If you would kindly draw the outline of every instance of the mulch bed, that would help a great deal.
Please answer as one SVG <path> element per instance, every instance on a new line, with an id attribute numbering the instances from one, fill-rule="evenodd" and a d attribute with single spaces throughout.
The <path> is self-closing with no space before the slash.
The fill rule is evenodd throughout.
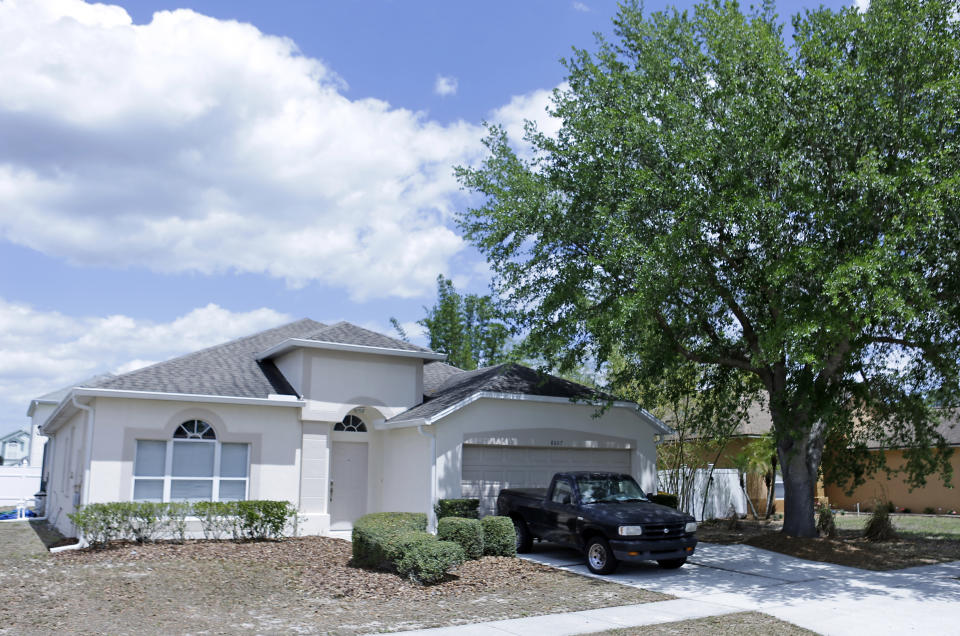
<path id="1" fill-rule="evenodd" d="M 872 542 L 862 538 L 862 532 L 855 530 L 839 530 L 836 538 L 796 538 L 781 534 L 782 523 L 747 520 L 741 520 L 733 527 L 727 519 L 701 524 L 697 534 L 701 541 L 723 544 L 744 544 L 805 559 L 878 571 L 883 571 L 960 560 L 960 541 L 943 538 L 929 538 L 909 536 L 901 536 L 891 542 Z"/>

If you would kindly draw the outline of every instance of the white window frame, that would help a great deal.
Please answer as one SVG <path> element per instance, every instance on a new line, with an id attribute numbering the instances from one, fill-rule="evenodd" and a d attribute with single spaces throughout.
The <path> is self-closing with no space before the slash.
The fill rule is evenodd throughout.
<path id="1" fill-rule="evenodd" d="M 222 444 L 231 442 L 223 442 L 218 438 L 213 440 L 181 438 L 157 439 L 137 439 L 135 443 L 157 441 L 166 443 L 165 451 L 164 472 L 163 476 L 142 476 L 136 474 L 136 455 L 133 464 L 130 495 L 130 501 L 137 501 L 134 497 L 136 481 L 140 479 L 144 480 L 163 481 L 162 499 L 164 503 L 183 500 L 171 500 L 172 481 L 189 481 L 212 480 L 211 501 L 220 501 L 220 481 L 245 481 L 243 500 L 249 499 L 250 475 L 250 461 L 251 451 L 249 443 L 237 443 L 246 447 L 246 477 L 220 477 L 221 452 Z M 214 444 L 214 461 L 212 477 L 176 477 L 172 475 L 173 451 L 175 443 L 199 443 Z"/>

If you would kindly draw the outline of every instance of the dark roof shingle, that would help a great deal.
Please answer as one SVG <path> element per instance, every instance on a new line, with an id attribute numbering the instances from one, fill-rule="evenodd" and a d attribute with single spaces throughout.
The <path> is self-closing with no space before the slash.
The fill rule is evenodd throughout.
<path id="1" fill-rule="evenodd" d="M 365 346 L 417 352 L 433 353 L 431 350 L 363 328 L 348 322 L 341 322 L 325 327 L 301 338 L 303 339 L 334 343 Z"/>
<path id="2" fill-rule="evenodd" d="M 97 384 L 97 388 L 124 390 L 260 398 L 266 398 L 271 394 L 296 394 L 271 362 L 258 363 L 254 355 L 288 338 L 303 338 L 322 329 L 325 325 L 309 319 L 302 319 L 297 321 L 120 375 Z"/>

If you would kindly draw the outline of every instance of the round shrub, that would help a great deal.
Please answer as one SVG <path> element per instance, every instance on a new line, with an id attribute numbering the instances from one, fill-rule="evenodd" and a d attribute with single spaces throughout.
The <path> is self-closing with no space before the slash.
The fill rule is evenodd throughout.
<path id="1" fill-rule="evenodd" d="M 678 506 L 679 500 L 678 495 L 661 492 L 655 494 L 649 493 L 647 496 L 650 501 L 654 503 L 670 507 L 676 509 Z"/>
<path id="2" fill-rule="evenodd" d="M 441 499 L 435 504 L 434 509 L 438 520 L 447 517 L 458 517 L 476 519 L 479 517 L 479 499 Z"/>
<path id="3" fill-rule="evenodd" d="M 817 516 L 816 527 L 820 535 L 832 538 L 836 537 L 837 533 L 833 512 L 828 505 L 821 503 L 817 511 Z"/>
<path id="4" fill-rule="evenodd" d="M 889 516 L 889 506 L 883 503 L 878 503 L 874 508 L 873 513 L 864 530 L 864 537 L 870 541 L 879 542 L 892 540 L 896 538 L 896 534 Z"/>
<path id="5" fill-rule="evenodd" d="M 463 549 L 456 543 L 438 540 L 432 535 L 422 532 L 410 532 L 399 536 L 398 541 L 400 555 L 394 564 L 399 574 L 417 582 L 427 585 L 440 582 L 450 570 L 462 564 L 466 559 Z"/>
<path id="6" fill-rule="evenodd" d="M 457 517 L 445 517 L 438 521 L 437 536 L 440 540 L 453 542 L 461 546 L 466 557 L 471 560 L 481 558 L 484 553 L 484 536 L 483 527 L 480 520 Z"/>
<path id="7" fill-rule="evenodd" d="M 425 532 L 427 527 L 427 515 L 422 513 L 386 512 L 365 515 L 355 522 L 352 533 L 352 553 L 354 562 L 359 566 L 382 567 L 391 567 L 399 556 L 398 536 L 413 531 Z"/>
<path id="8" fill-rule="evenodd" d="M 481 521 L 483 531 L 484 555 L 489 556 L 499 556 L 512 557 L 516 556 L 516 533 L 513 522 L 509 517 L 501 516 L 486 516 Z"/>

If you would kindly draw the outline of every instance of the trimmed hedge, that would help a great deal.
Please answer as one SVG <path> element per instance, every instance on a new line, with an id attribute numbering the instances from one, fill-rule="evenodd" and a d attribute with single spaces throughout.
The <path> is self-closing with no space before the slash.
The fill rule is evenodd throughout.
<path id="1" fill-rule="evenodd" d="M 425 585 L 433 584 L 441 581 L 450 570 L 464 563 L 466 557 L 461 546 L 454 542 L 439 540 L 429 533 L 416 531 L 400 535 L 397 542 L 399 555 L 394 564 L 397 571 L 400 575 Z"/>
<path id="2" fill-rule="evenodd" d="M 504 516 L 486 516 L 481 521 L 484 544 L 483 554 L 487 556 L 493 556 L 516 557 L 516 532 L 512 519 Z"/>
<path id="3" fill-rule="evenodd" d="M 481 558 L 484 554 L 484 531 L 480 521 L 476 519 L 457 517 L 446 517 L 439 520 L 437 530 L 437 538 L 443 541 L 451 541 L 461 546 L 467 559 L 474 560 Z"/>
<path id="4" fill-rule="evenodd" d="M 416 531 L 426 533 L 427 523 L 427 514 L 418 513 L 388 512 L 386 513 L 374 513 L 363 516 L 354 523 L 352 534 L 352 553 L 354 562 L 358 565 L 379 568 L 392 567 L 401 552 L 398 543 L 399 536 L 407 532 Z"/>
<path id="5" fill-rule="evenodd" d="M 677 495 L 665 493 L 658 493 L 656 494 L 648 494 L 647 497 L 652 502 L 676 509 L 680 500 Z"/>
<path id="6" fill-rule="evenodd" d="M 452 517 L 475 519 L 479 518 L 479 499 L 442 499 L 437 502 L 434 508 L 438 520 L 443 518 Z"/>
<path id="7" fill-rule="evenodd" d="M 68 515 L 77 530 L 92 546 L 100 547 L 114 540 L 128 540 L 143 543 L 169 537 L 182 543 L 186 537 L 187 517 L 198 516 L 205 539 L 219 539 L 229 533 L 234 539 L 259 540 L 284 536 L 287 525 L 296 518 L 296 509 L 286 501 L 252 500 L 231 502 L 174 502 L 164 503 L 142 502 L 118 502 L 89 504 Z"/>

